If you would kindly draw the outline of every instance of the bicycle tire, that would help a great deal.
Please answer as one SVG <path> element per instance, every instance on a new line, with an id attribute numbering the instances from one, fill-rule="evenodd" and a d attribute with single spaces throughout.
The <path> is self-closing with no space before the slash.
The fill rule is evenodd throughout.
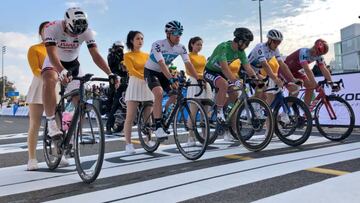
<path id="1" fill-rule="evenodd" d="M 84 182 L 89 184 L 96 180 L 101 170 L 104 158 L 105 146 L 105 139 L 103 126 L 102 121 L 100 114 L 95 106 L 86 102 L 83 109 L 80 109 L 80 113 L 78 118 L 76 122 L 75 137 L 75 141 L 74 145 L 75 149 L 75 155 L 74 157 L 77 171 L 79 175 Z M 90 149 L 83 150 L 85 152 L 80 152 L 82 146 L 86 146 L 91 145 Z M 94 154 L 99 154 L 94 163 L 93 160 Z M 94 149 L 94 144 L 98 144 L 98 149 Z M 90 164 L 92 164 L 90 168 L 94 168 L 90 172 L 89 168 Z M 98 126 L 93 127 L 96 123 Z M 89 123 L 85 122 L 89 120 Z M 87 157 L 88 154 L 91 157 Z M 94 133 L 97 132 L 97 134 Z"/>
<path id="2" fill-rule="evenodd" d="M 279 126 L 283 126 L 279 120 L 279 111 L 281 107 L 280 103 L 275 107 L 273 113 L 275 126 L 274 131 L 275 133 L 281 141 L 290 146 L 298 146 L 306 142 L 311 135 L 312 127 L 312 123 L 311 114 L 306 104 L 301 100 L 295 97 L 284 97 L 284 103 L 287 104 L 291 103 L 292 105 L 288 107 L 291 108 L 294 115 L 289 115 L 291 123 L 285 125 L 288 129 L 290 125 L 290 129 L 288 133 L 284 133 L 285 130 L 279 129 Z M 293 134 L 299 126 L 299 128 L 305 128 L 304 133 L 299 137 Z M 300 115 L 304 113 L 306 115 Z M 296 138 L 298 139 L 291 139 Z M 300 111 L 301 108 L 301 113 Z"/>
<path id="3" fill-rule="evenodd" d="M 160 143 L 156 137 L 156 136 L 151 133 L 153 129 L 153 124 L 155 124 L 153 115 L 152 110 L 149 116 L 144 116 L 145 112 L 148 108 L 152 108 L 153 104 L 151 103 L 144 103 L 138 115 L 138 121 L 137 119 L 138 128 L 138 132 L 139 140 L 142 146 L 147 152 L 152 153 L 157 150 L 160 144 Z"/>
<path id="4" fill-rule="evenodd" d="M 249 98 L 243 102 L 239 107 L 236 121 L 236 125 L 238 134 L 238 138 L 242 145 L 247 149 L 251 151 L 260 151 L 266 147 L 270 142 L 272 138 L 274 129 L 274 120 L 271 109 L 266 102 L 257 98 Z M 266 118 L 262 118 L 259 116 L 257 116 L 253 107 L 255 104 L 262 108 L 262 116 L 266 116 Z M 247 124 L 251 127 L 250 132 L 251 134 L 246 133 L 242 132 L 243 127 Z M 256 142 L 262 133 L 263 129 L 266 124 L 266 127 L 264 135 L 264 139 L 258 143 Z M 250 115 L 251 119 L 247 118 L 245 119 L 243 118 L 244 114 Z M 245 102 L 247 102 L 249 112 L 246 114 L 246 108 Z M 261 134 L 254 135 L 259 132 Z"/>
<path id="5" fill-rule="evenodd" d="M 208 144 L 209 136 L 209 125 L 207 113 L 204 109 L 200 102 L 194 99 L 188 98 L 184 98 L 181 102 L 179 106 L 176 110 L 175 117 L 173 123 L 174 139 L 178 149 L 181 154 L 186 158 L 190 160 L 194 160 L 198 159 L 203 155 L 206 150 Z M 191 146 L 186 142 L 190 137 L 190 133 L 193 134 L 194 142 Z M 190 110 L 190 105 L 194 105 L 197 109 L 194 117 Z M 197 127 L 198 122 L 200 126 Z"/>
<path id="6" fill-rule="evenodd" d="M 315 116 L 314 118 L 316 126 L 320 133 L 321 134 L 326 138 L 332 141 L 340 141 L 345 139 L 349 136 L 350 136 L 354 128 L 355 124 L 355 117 L 354 112 L 352 108 L 348 102 L 342 98 L 334 95 L 330 95 L 326 96 L 326 98 L 329 102 L 334 101 L 344 104 L 349 114 L 350 122 L 342 126 L 348 126 L 347 130 L 343 133 L 338 136 L 333 136 L 329 134 L 329 130 L 327 133 L 326 131 L 328 130 L 323 129 L 322 125 L 320 122 L 319 114 L 320 114 L 321 107 L 325 106 L 322 100 L 319 102 L 315 109 Z M 335 135 L 338 134 L 337 132 Z"/>
<path id="7" fill-rule="evenodd" d="M 54 150 L 52 145 L 52 141 L 51 137 L 48 134 L 48 124 L 46 119 L 45 122 L 43 137 L 43 152 L 45 161 L 47 165 L 50 170 L 55 170 L 58 166 L 61 160 L 62 155 L 64 152 L 64 150 L 62 150 L 62 154 L 58 155 L 59 154 L 53 155 L 55 148 Z M 59 122 L 61 118 L 61 113 L 60 108 L 57 108 L 55 112 L 57 122 Z"/>

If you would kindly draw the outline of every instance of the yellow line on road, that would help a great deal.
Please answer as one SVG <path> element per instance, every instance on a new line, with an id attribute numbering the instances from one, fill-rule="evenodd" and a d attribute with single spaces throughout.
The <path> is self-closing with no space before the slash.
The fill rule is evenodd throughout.
<path id="1" fill-rule="evenodd" d="M 249 160 L 254 159 L 250 157 L 237 155 L 233 154 L 234 155 L 228 155 L 224 156 L 225 158 L 232 159 L 247 160 Z"/>
<path id="2" fill-rule="evenodd" d="M 310 168 L 305 170 L 308 171 L 318 173 L 333 175 L 339 176 L 342 175 L 348 174 L 351 172 L 336 170 L 331 169 L 319 168 Z"/>
<path id="3" fill-rule="evenodd" d="M 131 140 L 131 143 L 136 144 L 141 144 L 139 140 Z"/>

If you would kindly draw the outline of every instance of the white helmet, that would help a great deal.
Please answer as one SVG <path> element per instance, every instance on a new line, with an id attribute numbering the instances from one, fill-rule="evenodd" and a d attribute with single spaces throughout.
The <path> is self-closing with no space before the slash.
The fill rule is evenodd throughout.
<path id="1" fill-rule="evenodd" d="M 72 7 L 74 8 L 69 8 L 65 13 L 64 20 L 65 18 L 65 24 L 68 31 L 73 34 L 78 35 L 83 33 L 87 30 L 88 26 L 87 17 L 86 13 L 80 8 L 78 7 Z"/>
<path id="2" fill-rule="evenodd" d="M 121 41 L 115 41 L 113 44 L 113 46 L 116 46 L 125 47 L 124 43 Z"/>
<path id="3" fill-rule="evenodd" d="M 273 40 L 283 41 L 281 40 L 283 40 L 283 36 L 281 32 L 277 30 L 273 29 L 272 29 L 268 32 L 267 37 Z"/>

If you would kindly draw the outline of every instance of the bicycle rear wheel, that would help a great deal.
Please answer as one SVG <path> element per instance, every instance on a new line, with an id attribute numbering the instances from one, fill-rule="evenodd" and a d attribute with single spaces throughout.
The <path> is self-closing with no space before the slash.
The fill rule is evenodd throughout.
<path id="1" fill-rule="evenodd" d="M 60 150 L 63 152 L 60 154 L 58 154 L 57 150 L 53 143 L 51 138 L 48 134 L 48 124 L 46 120 L 45 119 L 45 124 L 43 138 L 43 152 L 46 164 L 50 170 L 53 170 L 57 168 L 61 160 L 62 155 L 64 152 L 64 150 Z M 59 108 L 57 108 L 55 113 L 56 117 L 55 118 L 57 122 L 58 126 L 61 126 L 61 112 Z"/>
<path id="2" fill-rule="evenodd" d="M 154 123 L 154 117 L 152 112 L 153 108 L 153 104 L 151 103 L 145 103 L 142 107 L 138 116 L 138 122 L 137 120 L 138 128 L 138 133 L 140 142 L 142 146 L 146 151 L 151 153 L 157 150 L 160 144 L 160 143 L 153 132 L 155 121 Z"/>
<path id="3" fill-rule="evenodd" d="M 299 99 L 295 97 L 284 97 L 284 103 L 287 104 L 290 110 L 290 113 L 285 112 L 284 113 L 280 103 L 274 108 L 274 114 L 273 112 L 275 123 L 275 133 L 279 138 L 283 142 L 288 145 L 293 146 L 298 146 L 302 144 L 307 141 L 311 133 L 312 129 L 312 123 L 311 114 L 305 103 Z M 288 116 L 290 122 L 284 122 L 281 118 L 281 114 Z"/>
<path id="4" fill-rule="evenodd" d="M 101 117 L 98 111 L 94 105 L 86 103 L 83 109 L 80 109 L 80 115 L 76 122 L 75 135 L 75 141 L 74 145 L 75 149 L 75 158 L 76 168 L 83 182 L 88 183 L 95 181 L 99 174 L 103 163 L 105 146 L 105 142 L 104 131 L 102 122 Z"/>
<path id="5" fill-rule="evenodd" d="M 329 106 L 328 106 L 322 101 L 318 104 L 315 110 L 315 118 L 314 118 L 317 128 L 322 135 L 328 139 L 334 141 L 340 141 L 345 139 L 352 133 L 355 123 L 355 116 L 352 108 L 349 103 L 342 98 L 334 95 L 330 95 L 325 97 L 328 102 Z M 333 110 L 335 117 L 334 119 L 331 119 L 329 115 L 330 109 L 334 109 Z M 329 111 L 327 108 L 329 107 Z"/>
<path id="6" fill-rule="evenodd" d="M 178 149 L 182 155 L 186 158 L 190 160 L 195 160 L 200 158 L 204 153 L 208 144 L 209 136 L 209 124 L 207 114 L 204 109 L 202 105 L 197 101 L 193 99 L 183 99 L 179 107 L 176 112 L 174 121 L 173 122 L 174 138 Z"/>
<path id="7" fill-rule="evenodd" d="M 257 98 L 249 98 L 242 103 L 239 108 L 236 121 L 236 125 L 238 134 L 238 138 L 245 148 L 251 151 L 259 151 L 265 148 L 270 142 L 272 138 L 274 126 L 274 121 L 270 107 L 263 101 Z"/>

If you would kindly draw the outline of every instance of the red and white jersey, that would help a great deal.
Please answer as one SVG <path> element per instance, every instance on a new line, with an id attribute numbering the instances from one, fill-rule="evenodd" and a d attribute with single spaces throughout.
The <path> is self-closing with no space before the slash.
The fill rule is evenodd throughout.
<path id="1" fill-rule="evenodd" d="M 73 61 L 78 57 L 80 49 L 81 44 L 85 41 L 88 47 L 92 47 L 92 46 L 96 45 L 93 34 L 92 30 L 89 28 L 83 33 L 75 37 L 71 36 L 64 32 L 65 28 L 62 20 L 51 22 L 46 25 L 44 30 L 45 40 L 44 42 L 47 44 L 52 44 L 56 45 L 59 59 L 66 62 Z"/>

